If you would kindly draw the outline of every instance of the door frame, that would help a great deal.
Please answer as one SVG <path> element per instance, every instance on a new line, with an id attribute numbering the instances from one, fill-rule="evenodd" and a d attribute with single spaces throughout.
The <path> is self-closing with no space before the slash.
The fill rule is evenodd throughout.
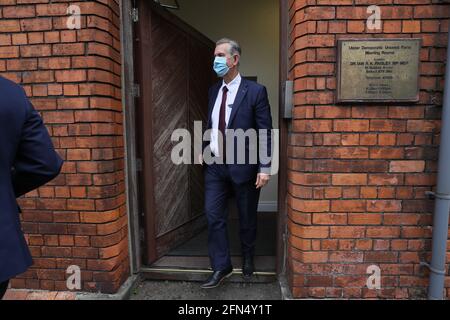
<path id="1" fill-rule="evenodd" d="M 290 0 L 279 0 L 279 21 L 280 25 L 279 30 L 279 121 L 279 160 L 278 183 L 278 193 L 277 200 L 278 212 L 277 235 L 276 271 L 278 275 L 285 275 L 286 270 L 287 248 L 287 193 L 288 149 L 288 120 L 283 118 L 286 100 L 285 97 L 286 81 L 288 81 L 290 68 L 289 61 L 290 31 L 289 6 Z"/>
<path id="2" fill-rule="evenodd" d="M 129 237 L 129 248 L 130 264 L 132 273 L 138 273 L 147 266 L 143 265 L 143 242 L 144 238 L 142 218 L 145 212 L 139 198 L 140 188 L 139 180 L 142 164 L 138 158 L 138 147 L 136 133 L 136 110 L 137 106 L 136 87 L 137 72 L 143 70 L 135 70 L 135 58 L 136 54 L 134 46 L 136 22 L 133 21 L 133 10 L 136 6 L 137 0 L 120 0 L 121 17 L 122 85 L 122 98 L 124 122 L 125 163 L 125 171 Z M 279 118 L 280 142 L 278 182 L 278 215 L 277 232 L 276 273 L 283 276 L 285 272 L 286 250 L 286 243 L 287 191 L 287 167 L 288 121 L 283 118 L 285 98 L 284 93 L 285 83 L 288 79 L 289 73 L 289 0 L 279 0 L 280 44 L 279 53 Z M 147 206 L 151 205 L 151 201 Z"/>
<path id="3" fill-rule="evenodd" d="M 135 125 L 135 136 L 136 154 L 139 165 L 138 169 L 139 173 L 137 181 L 138 185 L 138 205 L 142 214 L 140 216 L 140 236 L 141 255 L 142 263 L 145 264 L 145 260 L 156 260 L 156 243 L 150 245 L 145 241 L 147 237 L 154 238 L 156 233 L 155 218 L 153 211 L 155 201 L 154 196 L 154 190 L 153 159 L 152 155 L 153 147 L 152 121 L 153 117 L 153 112 L 152 108 L 145 108 L 142 106 L 151 105 L 152 99 L 152 88 L 150 87 L 145 90 L 139 88 L 140 93 L 135 98 L 135 110 L 136 114 Z M 152 32 L 140 34 L 139 30 L 148 30 L 151 26 L 151 19 L 140 19 L 139 14 L 144 15 L 139 5 L 143 0 L 134 1 L 134 7 L 138 7 L 138 22 L 133 24 L 133 40 L 132 44 L 133 48 L 135 62 L 134 63 L 135 68 L 134 73 L 136 85 L 141 80 L 145 83 L 152 83 L 152 63 L 143 64 L 139 62 L 144 60 L 140 53 L 145 50 L 151 57 L 153 50 L 151 45 L 152 37 Z M 148 123 L 150 128 L 147 131 L 143 126 L 144 122 Z M 139 46 L 146 49 L 140 50 L 136 49 Z M 143 195 L 152 195 L 144 198 Z M 145 181 L 150 181 L 153 183 L 145 183 Z M 142 136 L 138 136 L 141 132 Z"/>
<path id="4" fill-rule="evenodd" d="M 121 57 L 122 64 L 121 68 L 122 78 L 122 94 L 124 137 L 124 149 L 126 196 L 126 204 L 128 216 L 129 251 L 130 267 L 131 273 L 136 274 L 140 272 L 142 264 L 140 217 L 141 216 L 139 204 L 138 191 L 138 166 L 136 146 L 136 132 L 135 128 L 136 116 L 135 112 L 136 108 L 136 98 L 133 93 L 135 86 L 134 47 L 134 25 L 132 13 L 135 5 L 135 0 L 120 0 L 120 15 Z"/>

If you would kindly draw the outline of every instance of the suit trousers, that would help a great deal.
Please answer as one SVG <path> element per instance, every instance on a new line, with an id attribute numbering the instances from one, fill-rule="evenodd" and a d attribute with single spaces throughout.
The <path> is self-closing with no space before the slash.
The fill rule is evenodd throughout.
<path id="1" fill-rule="evenodd" d="M 239 221 L 241 249 L 243 255 L 253 255 L 255 250 L 257 227 L 257 208 L 261 189 L 257 189 L 255 185 L 256 181 L 256 177 L 247 182 L 238 184 L 233 182 L 229 172 L 229 168 L 227 164 L 218 164 L 214 163 L 209 165 L 203 164 L 206 166 L 204 171 L 205 183 L 205 212 L 208 223 L 208 249 L 211 266 L 214 271 L 221 271 L 231 267 L 231 261 L 227 226 L 228 214 L 228 210 L 227 206 L 229 198 L 233 192 L 236 199 L 239 216 Z"/>
<path id="2" fill-rule="evenodd" d="M 9 280 L 6 281 L 1 283 L 0 284 L 0 300 L 1 300 L 6 292 L 9 282 Z"/>

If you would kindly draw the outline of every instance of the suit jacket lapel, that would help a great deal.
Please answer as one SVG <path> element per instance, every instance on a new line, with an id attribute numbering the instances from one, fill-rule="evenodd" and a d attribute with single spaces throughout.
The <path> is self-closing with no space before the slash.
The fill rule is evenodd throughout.
<path id="1" fill-rule="evenodd" d="M 241 104 L 247 92 L 248 86 L 246 80 L 242 77 L 241 82 L 241 83 L 239 87 L 238 92 L 235 99 L 227 126 L 227 128 L 230 128 L 230 124 L 231 126 L 233 120 L 236 115 L 237 111 Z"/>

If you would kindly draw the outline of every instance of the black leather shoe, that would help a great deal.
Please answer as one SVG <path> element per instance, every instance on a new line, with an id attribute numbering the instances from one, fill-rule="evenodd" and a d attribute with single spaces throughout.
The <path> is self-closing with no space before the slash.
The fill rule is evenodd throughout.
<path id="1" fill-rule="evenodd" d="M 255 268 L 254 267 L 253 256 L 251 255 L 246 255 L 244 256 L 243 257 L 243 264 L 242 271 L 244 278 L 250 278 L 253 274 Z"/>
<path id="2" fill-rule="evenodd" d="M 201 288 L 206 289 L 215 288 L 219 286 L 223 281 L 225 279 L 231 276 L 233 272 L 233 268 L 232 266 L 227 269 L 222 271 L 214 271 L 210 277 L 208 278 L 206 282 L 201 285 Z"/>

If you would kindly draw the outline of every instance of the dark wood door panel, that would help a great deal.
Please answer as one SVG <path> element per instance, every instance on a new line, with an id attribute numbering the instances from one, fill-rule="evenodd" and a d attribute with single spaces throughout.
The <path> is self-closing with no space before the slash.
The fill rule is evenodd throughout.
<path id="1" fill-rule="evenodd" d="M 201 121 L 206 125 L 207 115 L 207 108 L 208 100 L 207 93 L 210 85 L 215 81 L 215 77 L 211 71 L 212 61 L 214 50 L 212 47 L 191 39 L 189 45 L 190 69 L 189 78 L 189 129 L 192 134 L 194 131 L 194 121 Z M 203 214 L 204 198 L 203 188 L 204 184 L 203 170 L 200 165 L 190 166 L 191 208 L 191 219 Z M 191 153 L 195 156 L 193 147 Z"/>
<path id="2" fill-rule="evenodd" d="M 208 89 L 216 79 L 212 70 L 214 43 L 172 14 L 150 1 L 140 0 L 140 20 L 137 28 L 140 39 L 137 43 L 137 72 L 141 87 L 142 95 L 138 102 L 139 114 L 144 115 L 138 121 L 138 138 L 141 142 L 140 155 L 143 159 L 143 173 L 141 180 L 143 184 L 141 196 L 145 213 L 145 263 L 150 264 L 178 245 L 188 240 L 206 225 L 203 208 L 203 171 L 201 165 L 174 165 L 171 159 L 172 148 L 176 144 L 171 141 L 172 132 L 177 129 L 188 129 L 193 137 L 194 129 L 194 121 L 202 121 L 206 125 Z"/>
<path id="3" fill-rule="evenodd" d="M 175 165 L 171 160 L 171 153 L 173 145 L 171 138 L 172 132 L 177 129 L 187 128 L 189 118 L 188 93 L 187 87 L 188 77 L 188 70 L 185 62 L 188 57 L 188 39 L 184 32 L 166 21 L 153 11 L 152 16 L 152 42 L 153 54 L 151 58 L 152 64 L 153 119 L 152 120 L 154 179 L 155 187 L 155 211 L 156 237 L 161 236 L 177 228 L 190 220 L 189 199 L 189 171 L 187 166 Z"/>

